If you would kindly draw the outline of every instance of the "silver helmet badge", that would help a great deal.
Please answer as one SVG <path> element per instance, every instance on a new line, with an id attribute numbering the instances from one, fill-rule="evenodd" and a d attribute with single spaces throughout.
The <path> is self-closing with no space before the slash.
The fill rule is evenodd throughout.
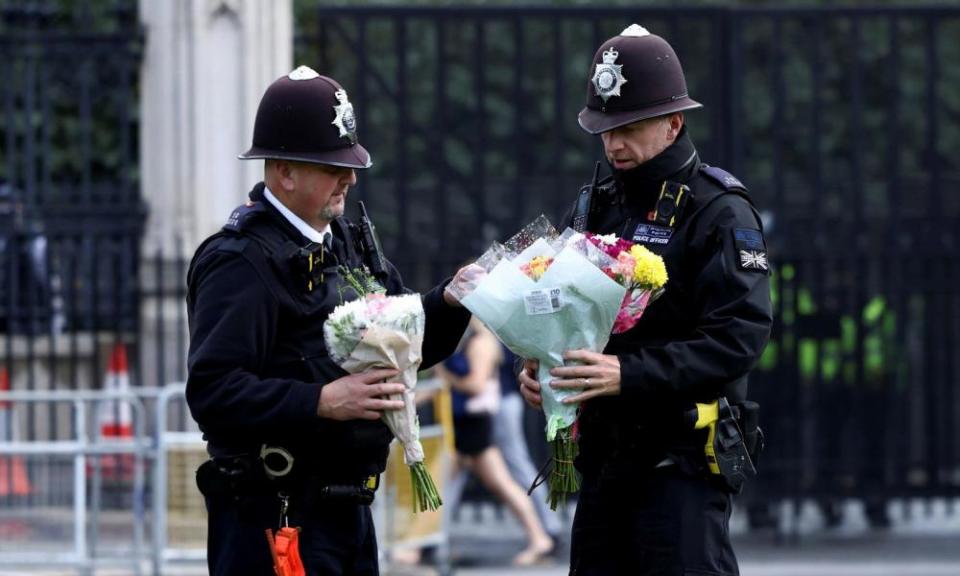
<path id="1" fill-rule="evenodd" d="M 621 96 L 620 89 L 623 84 L 628 82 L 621 72 L 623 66 L 615 63 L 619 55 L 618 51 L 612 47 L 602 53 L 603 62 L 596 65 L 595 72 L 591 80 L 596 90 L 596 95 L 600 97 L 605 103 L 611 96 Z"/>
<path id="2" fill-rule="evenodd" d="M 334 95 L 341 104 L 333 106 L 336 115 L 332 123 L 339 129 L 339 136 L 347 138 L 352 144 L 356 143 L 356 121 L 352 104 L 348 100 L 347 92 L 344 90 L 337 90 Z"/>

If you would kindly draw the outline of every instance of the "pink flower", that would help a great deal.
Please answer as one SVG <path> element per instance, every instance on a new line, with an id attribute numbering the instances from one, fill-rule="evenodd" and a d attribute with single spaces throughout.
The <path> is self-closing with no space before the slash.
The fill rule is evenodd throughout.
<path id="1" fill-rule="evenodd" d="M 380 314 L 389 304 L 389 302 L 386 296 L 382 294 L 370 294 L 366 296 L 367 304 L 367 308 L 370 313 L 374 315 Z"/>
<path id="2" fill-rule="evenodd" d="M 633 289 L 627 292 L 622 303 L 617 315 L 612 332 L 614 334 L 624 333 L 634 327 L 641 317 L 647 306 L 652 293 L 648 290 Z"/>
<path id="3" fill-rule="evenodd" d="M 612 331 L 613 334 L 619 334 L 627 331 L 635 325 L 636 321 L 625 308 L 621 308 L 618 312 Z"/>
<path id="4" fill-rule="evenodd" d="M 618 258 L 620 254 L 626 251 L 628 252 L 633 243 L 618 237 L 612 234 L 602 236 L 589 233 L 584 234 L 588 240 L 607 254 L 613 258 Z"/>
<path id="5" fill-rule="evenodd" d="M 616 271 L 622 278 L 624 280 L 629 282 L 632 281 L 634 268 L 636 264 L 635 258 L 630 253 L 628 249 L 619 253 L 616 257 L 617 258 Z"/>

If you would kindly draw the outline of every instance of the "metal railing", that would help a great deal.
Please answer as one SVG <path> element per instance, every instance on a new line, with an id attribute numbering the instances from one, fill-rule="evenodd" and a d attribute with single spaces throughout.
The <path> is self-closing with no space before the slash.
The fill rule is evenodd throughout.
<path id="1" fill-rule="evenodd" d="M 64 553 L 58 545 L 51 549 L 25 550 L 0 549 L 0 563 L 7 565 L 67 565 L 86 571 L 92 570 L 98 563 L 127 564 L 139 571 L 139 561 L 145 554 L 144 522 L 145 466 L 147 460 L 154 457 L 155 440 L 147 434 L 147 414 L 142 393 L 104 391 L 76 391 L 39 390 L 0 392 L 0 402 L 13 404 L 8 410 L 14 410 L 19 405 L 39 403 L 68 404 L 74 417 L 73 436 L 64 439 L 20 441 L 12 440 L 0 442 L 0 455 L 12 462 L 17 458 L 36 456 L 69 458 L 72 462 L 72 549 Z M 133 517 L 131 554 L 110 558 L 99 554 L 98 530 L 101 508 L 100 496 L 102 492 L 101 456 L 132 456 L 131 469 L 132 479 L 129 485 Z M 125 402 L 132 408 L 132 436 L 125 438 L 105 438 L 93 423 L 100 404 L 106 402 Z M 24 509 L 30 511 L 33 503 L 43 503 L 42 495 L 25 498 Z M 49 513 L 57 511 L 45 507 L 42 511 Z M 0 514 L 14 509 L 3 507 Z M 88 503 L 88 491 L 93 501 Z M 55 473 L 52 485 L 56 484 Z M 47 538 L 38 538 L 43 543 Z"/>
<path id="2" fill-rule="evenodd" d="M 205 445 L 198 430 L 168 430 L 168 413 L 175 402 L 183 400 L 183 384 L 172 384 L 161 389 L 152 388 L 127 391 L 26 391 L 0 392 L 0 403 L 14 411 L 35 403 L 68 404 L 74 415 L 74 433 L 71 437 L 52 440 L 0 441 L 0 457 L 12 463 L 17 459 L 65 457 L 73 463 L 70 470 L 72 504 L 69 508 L 72 530 L 71 544 L 56 541 L 57 530 L 50 528 L 57 521 L 29 523 L 31 518 L 62 518 L 67 509 L 47 502 L 60 500 L 45 492 L 60 489 L 64 471 L 55 469 L 49 474 L 36 474 L 41 462 L 20 462 L 33 485 L 29 493 L 18 500 L 7 499 L 0 506 L 0 520 L 17 518 L 26 523 L 22 540 L 8 541 L 14 547 L 0 546 L 0 564 L 7 566 L 65 566 L 86 574 L 105 566 L 125 566 L 140 575 L 146 563 L 152 563 L 152 574 L 162 574 L 168 562 L 201 561 L 205 558 L 205 539 L 199 538 L 192 547 L 176 548 L 168 544 L 169 458 L 171 450 L 187 447 L 205 458 Z M 100 404 L 122 402 L 130 405 L 132 433 L 127 437 L 107 437 L 100 432 Z M 119 458 L 119 467 L 124 473 L 112 478 L 106 491 L 101 462 L 104 457 Z M 127 496 L 107 521 L 106 496 L 118 497 L 118 493 Z M 201 523 L 206 519 L 202 506 L 192 510 Z M 23 541 L 46 543 L 33 551 Z M 128 529 L 123 527 L 121 517 L 130 514 Z M 125 533 L 131 536 L 129 543 L 124 538 Z"/>

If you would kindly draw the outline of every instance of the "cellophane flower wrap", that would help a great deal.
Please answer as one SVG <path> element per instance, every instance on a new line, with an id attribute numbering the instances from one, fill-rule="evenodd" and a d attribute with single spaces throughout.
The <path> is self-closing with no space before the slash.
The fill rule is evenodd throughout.
<path id="1" fill-rule="evenodd" d="M 389 400 L 403 400 L 403 410 L 383 411 L 382 419 L 403 447 L 404 459 L 411 472 L 414 512 L 437 509 L 442 503 L 435 485 L 424 463 L 424 451 L 419 439 L 419 425 L 414 396 L 418 371 L 421 362 L 425 320 L 421 297 L 417 294 L 384 296 L 382 289 L 364 293 L 370 283 L 353 281 L 353 275 L 347 271 L 348 281 L 364 296 L 336 307 L 324 324 L 324 335 L 331 358 L 351 375 L 377 369 L 393 369 L 400 372 L 399 380 L 407 387 L 402 394 L 387 396 Z"/>
<path id="2" fill-rule="evenodd" d="M 461 303 L 488 326 L 506 346 L 519 356 L 539 360 L 538 380 L 544 384 L 541 389 L 546 420 L 546 436 L 551 445 L 553 467 L 548 479 L 550 506 L 554 508 L 580 487 L 573 463 L 578 451 L 574 430 L 578 406 L 561 402 L 579 391 L 556 390 L 547 385 L 554 378 L 549 374 L 552 368 L 564 365 L 563 352 L 572 349 L 586 349 L 599 352 L 606 347 L 627 289 L 609 273 L 618 263 L 583 235 L 568 228 L 560 235 L 543 215 L 504 244 L 496 243 L 476 261 L 488 273 L 470 289 L 455 292 Z"/>
<path id="3" fill-rule="evenodd" d="M 612 330 L 613 334 L 623 333 L 634 327 L 649 304 L 661 295 L 668 278 L 664 262 L 661 257 L 655 254 L 645 247 L 620 238 L 613 234 L 605 235 L 597 235 L 586 233 L 588 240 L 616 261 L 612 267 L 605 269 L 606 273 L 617 282 L 627 287 L 627 291 L 625 295 Z"/>

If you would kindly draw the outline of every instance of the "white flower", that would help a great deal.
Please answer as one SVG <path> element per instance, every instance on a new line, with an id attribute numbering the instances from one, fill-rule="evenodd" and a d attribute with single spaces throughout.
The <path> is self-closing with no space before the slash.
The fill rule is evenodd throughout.
<path id="1" fill-rule="evenodd" d="M 600 242 L 606 245 L 613 245 L 617 243 L 618 238 L 616 234 L 613 233 L 605 235 L 597 235 L 596 238 L 600 240 Z"/>

